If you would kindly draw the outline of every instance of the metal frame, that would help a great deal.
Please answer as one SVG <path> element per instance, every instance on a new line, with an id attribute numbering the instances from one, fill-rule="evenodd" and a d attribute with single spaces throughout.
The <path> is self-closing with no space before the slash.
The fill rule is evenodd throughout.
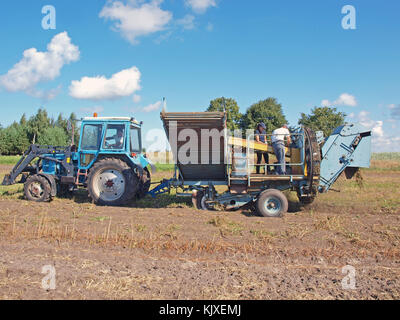
<path id="1" fill-rule="evenodd" d="M 184 191 L 203 190 L 208 190 L 209 194 L 208 196 L 211 202 L 227 205 L 227 208 L 233 208 L 240 207 L 252 201 L 256 200 L 261 191 L 268 189 L 273 184 L 274 188 L 282 191 L 296 187 L 300 188 L 302 182 L 307 177 L 304 175 L 289 175 L 285 176 L 271 175 L 252 177 L 252 167 L 257 165 L 250 165 L 247 158 L 247 175 L 246 179 L 247 187 L 251 187 L 253 182 L 261 182 L 260 190 L 251 192 L 244 194 L 234 194 L 229 191 L 219 195 L 215 190 L 215 186 L 223 186 L 232 187 L 232 181 L 238 181 L 241 179 L 232 177 L 231 173 L 231 169 L 233 165 L 232 158 L 232 151 L 230 147 L 234 148 L 234 145 L 230 144 L 228 140 L 227 129 L 225 128 L 224 148 L 225 152 L 224 160 L 226 161 L 226 181 L 214 180 L 184 180 L 183 176 L 177 164 L 175 163 L 174 178 L 170 180 L 165 180 L 158 186 L 149 192 L 152 197 L 169 192 L 171 188 L 180 189 Z M 286 164 L 292 166 L 301 166 L 303 174 L 305 170 L 305 136 L 304 132 L 291 133 L 291 136 L 297 136 L 301 137 L 300 141 L 297 141 L 297 145 L 301 151 L 300 152 L 301 163 L 293 163 L 287 162 Z M 250 141 L 254 141 L 255 133 L 246 137 L 246 156 L 249 157 L 250 151 Z M 264 164 L 266 170 L 268 166 L 276 166 L 276 164 Z M 272 134 L 265 134 L 266 138 L 272 136 Z M 186 196 L 191 194 L 182 194 Z"/>
<path id="2" fill-rule="evenodd" d="M 300 177 L 304 179 L 307 175 L 292 175 L 294 174 L 286 175 L 271 175 L 265 174 L 265 176 L 252 176 L 252 169 L 258 166 L 263 167 L 266 173 L 268 167 L 274 167 L 281 164 L 268 164 L 260 165 L 254 164 L 250 165 L 249 157 L 251 148 L 250 146 L 251 142 L 255 141 L 255 136 L 263 136 L 267 138 L 272 136 L 274 134 L 249 134 L 246 139 L 246 145 L 247 167 L 247 184 L 249 188 L 253 179 L 269 181 L 272 180 L 287 180 L 291 181 L 299 179 Z M 296 136 L 302 137 L 299 148 L 301 150 L 300 154 L 301 162 L 297 163 L 286 162 L 286 166 L 298 166 L 302 168 L 302 172 L 305 173 L 305 137 L 304 132 L 300 132 L 296 133 L 291 133 L 291 137 Z M 233 166 L 233 161 L 232 152 L 229 152 L 229 159 L 227 165 L 227 171 L 228 173 Z M 232 178 L 230 174 L 228 174 L 229 178 L 229 182 L 228 185 L 231 186 L 231 180 L 242 180 L 239 178 Z M 240 145 L 239 148 L 243 148 Z"/>

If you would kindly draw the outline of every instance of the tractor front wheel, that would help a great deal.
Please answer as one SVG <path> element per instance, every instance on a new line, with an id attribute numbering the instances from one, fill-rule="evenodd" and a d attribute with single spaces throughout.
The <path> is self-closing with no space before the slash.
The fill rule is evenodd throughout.
<path id="1" fill-rule="evenodd" d="M 139 180 L 129 165 L 120 159 L 112 158 L 105 158 L 94 164 L 89 173 L 87 181 L 89 196 L 91 197 L 95 204 L 99 205 L 114 206 L 123 205 L 127 203 L 135 197 L 139 188 Z"/>
<path id="2" fill-rule="evenodd" d="M 45 177 L 37 175 L 29 176 L 24 184 L 24 194 L 27 200 L 31 201 L 40 202 L 47 202 L 51 200 L 51 186 L 49 182 Z"/>

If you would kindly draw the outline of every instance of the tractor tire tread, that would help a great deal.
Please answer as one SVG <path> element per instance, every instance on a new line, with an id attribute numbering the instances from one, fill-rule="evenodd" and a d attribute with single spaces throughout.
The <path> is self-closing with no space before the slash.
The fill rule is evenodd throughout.
<path id="1" fill-rule="evenodd" d="M 50 183 L 45 177 L 38 175 L 32 175 L 27 178 L 25 183 L 24 184 L 24 194 L 26 199 L 30 201 L 39 202 L 50 202 L 52 198 L 51 193 L 51 187 Z M 38 199 L 31 196 L 28 189 L 30 184 L 35 181 L 40 183 L 43 188 L 44 193 L 42 198 Z"/>
<path id="2" fill-rule="evenodd" d="M 118 158 L 103 158 L 95 163 L 89 171 L 87 179 L 87 188 L 89 196 L 96 205 L 111 206 L 116 206 L 125 205 L 135 197 L 139 189 L 139 180 L 137 176 L 133 171 L 131 167 L 124 161 Z M 114 201 L 105 201 L 96 195 L 93 189 L 93 179 L 95 175 L 98 171 L 107 167 L 120 169 L 123 174 L 125 178 L 126 182 L 126 188 L 122 196 L 118 199 Z"/>
<path id="3" fill-rule="evenodd" d="M 263 217 L 281 217 L 282 215 L 288 211 L 288 206 L 289 206 L 287 197 L 280 191 L 276 189 L 267 189 L 260 194 L 255 204 L 256 210 L 259 215 Z M 268 213 L 268 212 L 265 208 L 265 203 L 266 198 L 270 197 L 272 196 L 278 199 L 281 203 L 281 209 L 278 214 L 273 215 L 273 214 Z"/>

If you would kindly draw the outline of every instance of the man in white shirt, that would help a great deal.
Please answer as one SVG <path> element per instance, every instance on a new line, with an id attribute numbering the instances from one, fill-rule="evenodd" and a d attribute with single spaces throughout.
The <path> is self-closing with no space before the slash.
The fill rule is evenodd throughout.
<path id="1" fill-rule="evenodd" d="M 273 131 L 271 139 L 272 139 L 272 144 L 274 151 L 275 154 L 277 158 L 278 164 L 276 167 L 276 173 L 280 175 L 286 175 L 285 149 L 285 140 L 287 141 L 288 145 L 291 143 L 290 132 L 288 129 L 288 125 L 284 124 L 282 127 L 277 129 Z"/>

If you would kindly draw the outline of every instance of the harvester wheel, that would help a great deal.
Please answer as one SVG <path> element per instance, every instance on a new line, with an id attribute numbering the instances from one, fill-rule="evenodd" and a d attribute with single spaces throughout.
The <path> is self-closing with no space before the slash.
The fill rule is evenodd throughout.
<path id="1" fill-rule="evenodd" d="M 28 177 L 24 185 L 24 192 L 25 196 L 29 201 L 42 202 L 47 202 L 51 200 L 51 186 L 49 182 L 45 177 L 37 175 L 33 175 Z"/>
<path id="2" fill-rule="evenodd" d="M 206 199 L 207 201 L 206 193 L 202 191 L 195 191 L 192 196 L 192 201 L 195 208 L 199 210 L 203 210 L 205 211 L 210 210 L 214 210 L 214 207 L 208 204 L 207 205 Z"/>
<path id="3" fill-rule="evenodd" d="M 137 198 L 140 199 L 144 198 L 146 196 L 150 189 L 151 185 L 151 177 L 150 173 L 147 168 L 145 168 L 141 179 L 140 178 L 139 186 L 139 190 L 137 194 Z"/>
<path id="4" fill-rule="evenodd" d="M 129 165 L 120 159 L 114 158 L 105 158 L 94 164 L 89 173 L 87 183 L 89 195 L 95 204 L 99 205 L 114 206 L 123 205 L 125 204 L 135 197 L 139 189 L 139 180 Z"/>
<path id="5" fill-rule="evenodd" d="M 286 213 L 288 209 L 288 201 L 285 195 L 281 191 L 274 189 L 269 189 L 262 192 L 258 198 L 256 202 L 256 207 L 257 211 L 261 216 L 266 217 L 279 217 Z"/>

